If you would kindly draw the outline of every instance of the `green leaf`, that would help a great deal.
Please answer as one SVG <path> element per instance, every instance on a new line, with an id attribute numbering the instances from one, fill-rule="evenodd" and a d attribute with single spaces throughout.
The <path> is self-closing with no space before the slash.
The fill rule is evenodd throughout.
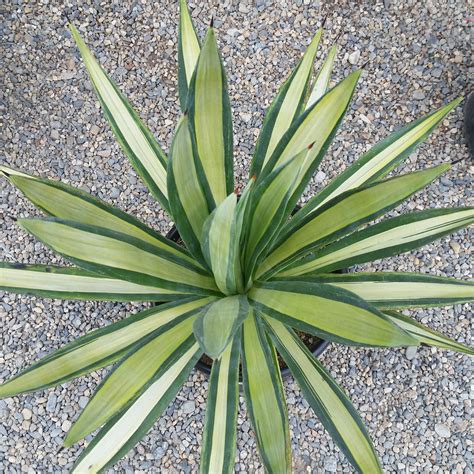
<path id="1" fill-rule="evenodd" d="M 218 287 L 224 294 L 229 295 L 243 292 L 242 270 L 240 260 L 240 229 L 238 227 L 236 208 L 237 202 L 237 195 L 233 192 L 220 204 L 214 210 L 205 222 L 202 235 L 202 250 L 208 264 L 211 269 Z"/>
<path id="2" fill-rule="evenodd" d="M 192 332 L 192 326 L 195 316 L 190 316 L 178 323 L 172 324 L 164 331 L 159 331 L 158 335 L 152 333 L 143 340 L 139 342 L 109 374 L 97 389 L 94 395 L 68 433 L 64 442 L 64 446 L 69 447 L 100 427 L 129 404 L 138 398 L 146 389 L 153 382 L 180 358 L 195 342 Z"/>
<path id="3" fill-rule="evenodd" d="M 463 353 L 470 355 L 474 355 L 474 350 L 469 347 L 455 341 L 438 332 L 431 329 L 403 314 L 392 311 L 385 312 L 387 317 L 404 330 L 408 332 L 420 342 L 420 343 L 441 348 Z"/>
<path id="4" fill-rule="evenodd" d="M 313 85 L 311 93 L 306 105 L 306 109 L 310 108 L 316 102 L 327 92 L 335 58 L 337 51 L 337 45 L 333 45 L 330 49 L 324 62 L 320 69 Z"/>
<path id="5" fill-rule="evenodd" d="M 124 152 L 153 195 L 167 211 L 169 209 L 166 182 L 166 175 L 167 159 L 165 154 L 158 144 L 153 136 L 115 84 L 102 68 L 84 42 L 74 25 L 69 24 L 70 29 L 85 64 L 105 115 L 116 137 Z"/>
<path id="6" fill-rule="evenodd" d="M 266 248 L 268 248 L 276 235 L 284 219 L 288 216 L 286 210 L 288 201 L 290 197 L 302 163 L 311 150 L 311 146 L 301 152 L 291 160 L 278 168 L 257 185 L 252 197 L 251 207 L 247 217 L 249 221 L 245 252 L 245 271 L 247 280 L 251 279 L 258 260 Z"/>
<path id="7" fill-rule="evenodd" d="M 373 273 L 326 274 L 316 273 L 298 277 L 281 278 L 285 281 L 302 281 L 329 284 L 350 291 L 375 306 L 382 309 L 442 306 L 464 303 L 474 301 L 474 282 L 414 273 L 377 272 Z"/>
<path id="8" fill-rule="evenodd" d="M 232 474 L 234 465 L 236 444 L 236 427 L 239 396 L 238 389 L 241 337 L 239 330 L 234 337 L 233 342 L 227 346 L 221 357 L 213 362 L 209 383 L 208 396 L 201 454 L 200 471 L 203 474 L 213 473 Z"/>
<path id="9" fill-rule="evenodd" d="M 282 86 L 278 94 L 268 109 L 266 113 L 261 132 L 257 142 L 253 160 L 251 167 L 251 174 L 259 174 L 262 168 L 268 161 L 283 136 L 295 119 L 299 116 L 303 109 L 305 100 L 307 93 L 314 61 L 323 30 L 319 29 L 312 40 L 303 57 L 298 64 L 289 77 Z M 314 140 L 309 139 L 306 143 L 306 145 Z"/>
<path id="10" fill-rule="evenodd" d="M 27 175 L 5 166 L 0 166 L 0 173 L 7 177 L 33 204 L 51 216 L 106 228 L 123 233 L 140 239 L 183 258 L 191 262 L 195 262 L 184 249 L 159 234 L 132 216 L 79 189 L 64 184 L 60 182 Z"/>
<path id="11" fill-rule="evenodd" d="M 259 451 L 267 472 L 280 474 L 291 473 L 291 449 L 287 410 L 285 402 L 282 381 L 275 350 L 271 342 L 266 335 L 257 315 L 250 314 L 243 325 L 243 340 L 242 344 L 243 362 L 243 381 L 247 406 L 256 437 Z"/>
<path id="12" fill-rule="evenodd" d="M 195 343 L 175 360 L 164 373 L 160 371 L 153 383 L 135 400 L 131 403 L 120 413 L 110 420 L 87 447 L 78 459 L 73 469 L 72 473 L 97 472 L 103 470 L 124 456 L 148 431 L 174 398 L 188 376 L 201 354 L 198 344 Z"/>
<path id="13" fill-rule="evenodd" d="M 118 279 L 109 278 L 77 268 L 61 267 L 46 265 L 29 265 L 17 263 L 0 262 L 0 290 L 5 291 L 49 298 L 55 298 L 75 300 L 126 301 L 169 301 L 182 298 L 187 295 L 175 291 L 132 283 Z"/>
<path id="14" fill-rule="evenodd" d="M 160 329 L 165 331 L 167 327 L 199 311 L 202 307 L 211 302 L 213 298 L 194 298 L 166 304 L 139 313 L 103 328 L 99 329 L 79 338 L 40 360 L 21 373 L 0 386 L 0 397 L 4 398 L 18 394 L 46 388 L 80 376 L 111 364 L 117 360 L 133 347 L 135 343 L 152 332 Z"/>
<path id="15" fill-rule="evenodd" d="M 463 98 L 458 98 L 440 109 L 409 124 L 377 144 L 337 177 L 320 193 L 311 199 L 298 214 L 305 215 L 314 211 L 343 192 L 380 180 L 401 163 L 404 158 L 409 155 L 414 148 L 424 141 L 446 116 L 455 107 L 461 102 Z"/>
<path id="16" fill-rule="evenodd" d="M 271 335 L 278 349 L 291 371 L 302 391 L 305 398 L 313 409 L 324 426 L 357 471 L 363 473 L 383 473 L 375 450 L 366 428 L 356 410 L 346 395 L 323 367 L 304 345 L 291 329 L 286 328 L 283 324 L 271 318 L 264 318 L 271 330 Z"/>
<path id="17" fill-rule="evenodd" d="M 204 352 L 210 357 L 214 359 L 218 358 L 230 342 L 248 315 L 249 309 L 247 299 L 245 295 L 236 295 L 219 299 L 211 304 L 203 310 L 201 315 L 196 319 L 193 329 L 195 336 Z"/>
<path id="18" fill-rule="evenodd" d="M 352 73 L 327 93 L 316 103 L 296 119 L 281 139 L 259 177 L 260 180 L 264 179 L 271 171 L 285 163 L 306 148 L 309 143 L 314 144 L 301 167 L 297 184 L 294 189 L 293 194 L 287 205 L 287 210 L 291 212 L 315 171 L 331 142 L 350 102 L 361 73 L 360 69 Z"/>
<path id="19" fill-rule="evenodd" d="M 210 213 L 207 203 L 205 192 L 199 180 L 193 156 L 192 144 L 188 116 L 183 116 L 179 123 L 173 140 L 168 169 L 168 188 L 170 192 L 170 207 L 177 228 L 181 237 L 192 254 L 200 261 L 205 263 L 201 250 L 201 240 L 203 225 Z"/>
<path id="20" fill-rule="evenodd" d="M 179 97 L 182 111 L 186 111 L 188 89 L 200 52 L 200 44 L 185 0 L 180 0 L 180 16 L 178 40 L 178 81 Z"/>
<path id="21" fill-rule="evenodd" d="M 28 231 L 51 248 L 82 268 L 114 278 L 122 279 L 139 285 L 154 286 L 180 292 L 200 294 L 218 294 L 213 278 L 202 273 L 200 269 L 193 266 L 187 261 L 138 239 L 99 227 L 81 224 L 54 218 L 44 219 L 24 219 L 18 222 Z"/>
<path id="22" fill-rule="evenodd" d="M 422 246 L 466 226 L 474 222 L 474 208 L 462 208 L 432 209 L 391 218 L 354 233 L 336 242 L 297 262 L 281 272 L 278 276 L 297 276 L 316 271 L 327 273 L 337 269 L 346 268 L 358 263 L 362 263 L 403 253 Z"/>
<path id="23" fill-rule="evenodd" d="M 188 109 L 194 148 L 194 156 L 199 178 L 204 189 L 208 190 L 207 196 L 210 209 L 224 200 L 233 190 L 233 137 L 231 111 L 224 68 L 220 59 L 214 31 L 211 27 L 207 32 L 188 92 Z"/>
<path id="24" fill-rule="evenodd" d="M 256 277 L 266 278 L 271 274 L 309 253 L 339 238 L 390 210 L 414 193 L 427 185 L 451 167 L 447 163 L 426 170 L 407 174 L 346 192 L 302 219 L 294 216 L 288 224 L 282 231 L 275 245 L 275 249 L 264 261 L 258 271 Z"/>
<path id="25" fill-rule="evenodd" d="M 248 294 L 249 299 L 254 307 L 266 314 L 302 331 L 310 333 L 324 339 L 350 345 L 385 347 L 393 347 L 417 345 L 413 338 L 395 325 L 381 312 L 354 294 L 342 289 L 326 284 L 296 281 L 276 281 L 255 284 Z"/>

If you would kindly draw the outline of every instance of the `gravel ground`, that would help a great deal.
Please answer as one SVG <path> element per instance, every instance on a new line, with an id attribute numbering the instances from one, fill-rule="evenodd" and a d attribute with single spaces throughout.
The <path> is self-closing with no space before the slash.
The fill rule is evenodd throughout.
<path id="1" fill-rule="evenodd" d="M 3 14 L 1 48 L 1 161 L 30 172 L 60 179 L 98 195 L 165 232 L 171 225 L 168 218 L 159 210 L 120 151 L 100 111 L 62 16 L 64 10 L 84 32 L 86 40 L 131 100 L 163 145 L 168 147 L 178 115 L 176 80 L 176 41 L 177 9 L 174 1 L 84 1 L 79 8 L 69 1 L 11 1 L 0 7 Z M 265 109 L 323 18 L 327 14 L 323 53 L 340 33 L 340 50 L 334 79 L 340 79 L 354 68 L 369 61 L 347 118 L 307 194 L 311 194 L 388 132 L 467 91 L 469 47 L 468 6 L 462 1 L 401 1 L 387 7 L 376 2 L 324 2 L 304 0 L 222 0 L 217 8 L 214 3 L 194 0 L 191 4 L 199 32 L 203 32 L 212 13 L 228 71 L 235 123 L 236 169 L 240 178 L 245 173 Z M 470 364 L 465 356 L 429 348 L 398 350 L 364 350 L 332 345 L 321 359 L 361 411 L 387 472 L 472 472 L 468 434 L 471 404 L 469 394 Z M 83 446 L 61 451 L 61 440 L 103 376 L 101 371 L 53 389 L 0 401 L 0 472 L 67 472 Z M 39 357 L 82 334 L 140 310 L 145 305 L 58 301 L 1 293 L 0 381 L 10 377 Z M 196 472 L 198 463 L 207 387 L 206 377 L 194 372 L 177 398 L 142 442 L 114 467 L 121 472 Z M 351 468 L 316 419 L 291 378 L 285 384 L 291 424 L 295 472 L 351 472 Z M 470 278 L 470 232 L 462 231 L 420 250 L 373 264 L 368 268 L 424 272 Z M 16 226 L 13 218 L 39 214 L 4 181 L 0 181 L 0 258 L 10 261 L 62 263 L 59 259 Z M 462 136 L 462 111 L 459 107 L 430 139 L 399 168 L 404 172 L 468 156 Z M 396 211 L 473 204 L 468 184 L 474 169 L 467 158 L 422 193 L 411 199 Z M 469 306 L 412 312 L 416 318 L 462 342 L 470 342 Z M 239 415 L 237 472 L 263 472 L 242 399 Z"/>

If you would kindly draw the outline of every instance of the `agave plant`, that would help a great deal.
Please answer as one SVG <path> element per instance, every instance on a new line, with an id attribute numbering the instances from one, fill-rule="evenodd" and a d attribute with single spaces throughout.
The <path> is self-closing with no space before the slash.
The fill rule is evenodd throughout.
<path id="1" fill-rule="evenodd" d="M 182 112 L 168 157 L 89 50 L 74 26 L 69 25 L 105 114 L 123 150 L 158 202 L 171 215 L 184 245 L 178 245 L 127 214 L 76 188 L 1 166 L 1 173 L 49 217 L 19 220 L 22 227 L 75 265 L 66 267 L 1 263 L 0 284 L 2 290 L 62 299 L 166 302 L 87 334 L 42 359 L 0 387 L 1 397 L 43 389 L 110 365 L 115 364 L 69 432 L 63 444 L 69 446 L 101 428 L 77 460 L 75 472 L 98 472 L 118 460 L 140 440 L 170 403 L 203 353 L 213 358 L 201 455 L 201 472 L 209 473 L 232 472 L 235 455 L 239 375 L 241 371 L 247 406 L 264 466 L 269 473 L 291 472 L 290 439 L 285 398 L 276 352 L 284 359 L 312 409 L 355 468 L 361 472 L 381 472 L 380 464 L 366 428 L 348 398 L 299 338 L 294 329 L 342 344 L 373 347 L 399 347 L 426 344 L 470 354 L 474 351 L 422 325 L 401 313 L 401 309 L 461 303 L 474 299 L 474 283 L 414 273 L 333 273 L 339 269 L 409 251 L 474 222 L 473 208 L 433 209 L 372 222 L 449 169 L 449 163 L 387 179 L 386 175 L 448 115 L 460 98 L 412 123 L 375 145 L 291 217 L 294 207 L 322 159 L 346 111 L 362 71 L 354 71 L 329 91 L 328 86 L 336 50 L 333 45 L 313 82 L 312 69 L 322 31 L 318 31 L 301 60 L 283 86 L 267 112 L 252 160 L 249 180 L 238 197 L 234 190 L 231 111 L 225 76 L 212 25 L 201 44 L 182 0 L 179 36 L 179 94 Z"/>

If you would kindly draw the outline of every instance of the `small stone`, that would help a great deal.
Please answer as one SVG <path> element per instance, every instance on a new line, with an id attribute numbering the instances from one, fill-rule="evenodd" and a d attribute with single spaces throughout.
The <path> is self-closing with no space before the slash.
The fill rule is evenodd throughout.
<path id="1" fill-rule="evenodd" d="M 113 198 L 118 198 L 120 195 L 120 190 L 118 188 L 114 187 L 113 187 L 110 192 L 110 197 Z"/>
<path id="2" fill-rule="evenodd" d="M 421 100 L 425 99 L 425 93 L 421 90 L 419 89 L 415 91 L 413 95 L 413 98 L 417 100 Z"/>
<path id="3" fill-rule="evenodd" d="M 61 426 L 61 428 L 64 432 L 68 432 L 72 425 L 71 421 L 67 420 L 64 420 Z"/>
<path id="4" fill-rule="evenodd" d="M 57 400 L 57 396 L 53 393 L 50 393 L 47 400 L 46 409 L 49 412 L 54 412 L 56 405 Z"/>
<path id="5" fill-rule="evenodd" d="M 336 472 L 337 470 L 337 462 L 335 458 L 333 457 L 328 457 L 330 458 L 326 458 L 324 462 L 324 469 L 329 472 Z"/>
<path id="6" fill-rule="evenodd" d="M 321 171 L 318 171 L 315 177 L 316 182 L 321 183 L 326 179 L 327 174 Z"/>
<path id="7" fill-rule="evenodd" d="M 195 408 L 195 402 L 193 401 L 188 401 L 183 404 L 182 409 L 184 414 L 189 414 L 194 412 Z"/>
<path id="8" fill-rule="evenodd" d="M 459 254 L 461 249 L 461 248 L 460 244 L 453 240 L 450 240 L 449 244 L 452 249 L 453 250 L 455 254 Z"/>
<path id="9" fill-rule="evenodd" d="M 360 58 L 361 54 L 360 50 L 357 50 L 357 49 L 349 55 L 348 59 L 349 63 L 353 65 L 357 64 Z"/>
<path id="10" fill-rule="evenodd" d="M 78 403 L 81 408 L 85 408 L 85 407 L 89 401 L 89 397 L 83 396 L 82 395 L 79 399 Z"/>
<path id="11" fill-rule="evenodd" d="M 99 133 L 100 129 L 97 125 L 92 125 L 90 131 L 91 134 L 96 135 Z"/>
<path id="12" fill-rule="evenodd" d="M 24 420 L 30 420 L 32 417 L 32 411 L 30 409 L 26 408 L 25 407 L 22 411 L 22 413 Z"/>
<path id="13" fill-rule="evenodd" d="M 448 426 L 444 424 L 440 423 L 439 423 L 435 425 L 435 432 L 442 438 L 448 438 L 451 436 L 451 432 Z"/>
<path id="14" fill-rule="evenodd" d="M 51 133 L 50 135 L 53 140 L 59 140 L 60 136 L 58 130 L 54 129 L 50 131 L 52 132 Z"/>
<path id="15" fill-rule="evenodd" d="M 406 357 L 408 360 L 412 360 L 416 357 L 417 353 L 417 347 L 415 346 L 411 346 L 406 349 Z"/>

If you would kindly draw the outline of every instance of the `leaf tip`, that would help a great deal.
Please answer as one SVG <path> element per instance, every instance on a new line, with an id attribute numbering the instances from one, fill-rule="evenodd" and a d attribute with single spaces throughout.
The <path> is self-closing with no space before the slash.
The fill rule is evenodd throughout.
<path id="1" fill-rule="evenodd" d="M 214 17 L 212 14 L 209 26 L 210 28 L 214 28 Z"/>
<path id="2" fill-rule="evenodd" d="M 307 149 L 310 150 L 312 149 L 315 143 L 315 141 L 312 142 L 312 143 L 308 145 Z"/>
<path id="3" fill-rule="evenodd" d="M 328 17 L 328 15 L 327 15 L 322 19 L 321 26 L 320 28 L 324 28 Z"/>

